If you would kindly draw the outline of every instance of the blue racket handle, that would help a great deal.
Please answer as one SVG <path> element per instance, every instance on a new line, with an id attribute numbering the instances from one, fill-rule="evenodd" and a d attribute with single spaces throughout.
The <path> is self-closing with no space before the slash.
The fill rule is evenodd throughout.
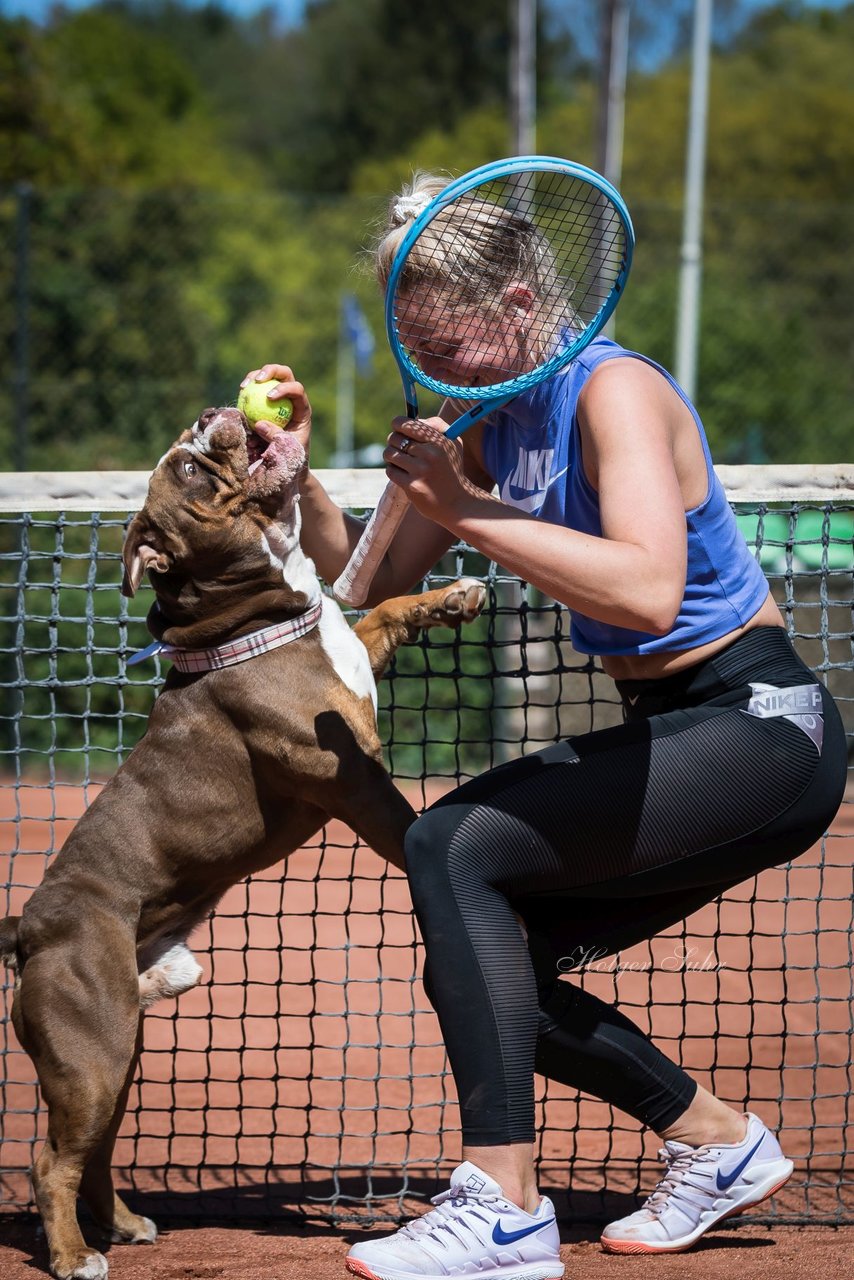
<path id="1" fill-rule="evenodd" d="M 450 439 L 455 439 L 462 435 L 468 428 L 491 412 L 502 407 L 514 397 L 507 397 L 494 400 L 484 401 L 468 410 L 464 413 L 449 426 L 445 434 Z"/>

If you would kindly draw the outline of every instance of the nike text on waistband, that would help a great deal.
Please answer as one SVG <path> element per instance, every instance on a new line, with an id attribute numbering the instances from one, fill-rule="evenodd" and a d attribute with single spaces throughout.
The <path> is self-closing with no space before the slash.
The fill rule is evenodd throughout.
<path id="1" fill-rule="evenodd" d="M 821 755 L 824 727 L 821 686 L 817 683 L 778 688 L 761 682 L 750 682 L 752 694 L 749 703 L 743 711 L 760 719 L 785 718 L 806 733 Z"/>

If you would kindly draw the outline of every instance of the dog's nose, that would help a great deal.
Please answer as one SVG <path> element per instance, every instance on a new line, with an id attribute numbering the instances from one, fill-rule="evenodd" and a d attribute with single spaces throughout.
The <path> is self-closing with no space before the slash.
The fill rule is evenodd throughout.
<path id="1" fill-rule="evenodd" d="M 216 407 L 210 407 L 205 409 L 199 417 L 198 422 L 198 426 L 200 430 L 204 430 L 216 416 L 219 411 Z"/>

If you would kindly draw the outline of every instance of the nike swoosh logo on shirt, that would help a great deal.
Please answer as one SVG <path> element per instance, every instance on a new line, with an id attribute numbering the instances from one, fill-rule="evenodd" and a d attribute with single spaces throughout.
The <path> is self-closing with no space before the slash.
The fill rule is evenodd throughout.
<path id="1" fill-rule="evenodd" d="M 500 1245 L 511 1244 L 553 1223 L 555 1219 L 544 1221 L 523 1229 L 509 1232 L 504 1231 L 501 1226 L 500 1221 L 495 1224 L 492 1235 L 493 1242 Z"/>
<path id="2" fill-rule="evenodd" d="M 764 1135 L 763 1135 L 743 1160 L 732 1170 L 726 1174 L 722 1174 L 721 1170 L 718 1170 L 716 1180 L 717 1189 L 723 1191 L 730 1187 L 746 1167 L 763 1141 Z"/>
<path id="3" fill-rule="evenodd" d="M 568 466 L 549 478 L 544 488 L 519 499 L 513 498 L 510 493 L 511 481 L 509 475 L 505 480 L 500 489 L 500 497 L 501 501 L 525 512 L 532 513 L 542 505 L 549 487 L 569 470 Z"/>

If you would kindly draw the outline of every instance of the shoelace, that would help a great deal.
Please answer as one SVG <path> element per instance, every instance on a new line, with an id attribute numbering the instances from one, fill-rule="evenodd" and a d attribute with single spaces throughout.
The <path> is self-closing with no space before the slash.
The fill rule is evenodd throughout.
<path id="1" fill-rule="evenodd" d="M 432 1198 L 431 1202 L 435 1208 L 401 1228 L 399 1235 L 423 1244 L 426 1236 L 442 1248 L 447 1250 L 447 1244 L 441 1237 L 442 1232 L 448 1233 L 461 1244 L 467 1243 L 454 1228 L 463 1226 L 478 1242 L 482 1243 L 473 1226 L 460 1215 L 459 1210 L 467 1210 L 483 1221 L 477 1213 L 477 1206 L 498 1203 L 501 1198 L 496 1195 L 475 1195 L 462 1187 L 453 1187 Z"/>
<path id="2" fill-rule="evenodd" d="M 660 1180 L 655 1189 L 643 1204 L 643 1209 L 658 1216 L 672 1199 L 681 1200 L 692 1205 L 691 1197 L 681 1194 L 682 1185 L 704 1192 L 708 1190 L 701 1182 L 692 1180 L 688 1176 L 697 1164 L 715 1161 L 715 1157 L 709 1152 L 692 1150 L 672 1155 L 663 1147 L 658 1153 L 658 1158 L 667 1166 L 665 1176 Z"/>

